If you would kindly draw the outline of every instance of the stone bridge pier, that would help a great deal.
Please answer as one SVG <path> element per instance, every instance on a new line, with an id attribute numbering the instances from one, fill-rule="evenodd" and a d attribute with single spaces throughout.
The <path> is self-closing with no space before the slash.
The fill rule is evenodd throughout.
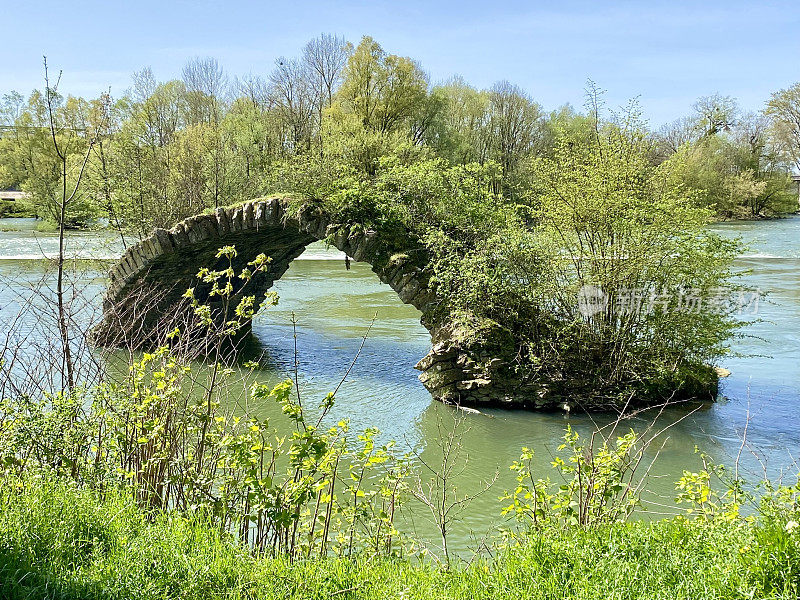
<path id="1" fill-rule="evenodd" d="M 207 302 L 210 285 L 200 283 L 196 276 L 201 267 L 220 269 L 227 267 L 227 259 L 215 259 L 219 247 L 235 245 L 238 255 L 233 265 L 237 273 L 258 255 L 264 252 L 272 261 L 267 270 L 256 275 L 243 293 L 256 296 L 257 304 L 263 302 L 266 293 L 310 243 L 324 239 L 356 261 L 368 263 L 381 281 L 391 287 L 402 301 L 417 308 L 421 314 L 421 322 L 431 334 L 432 343 L 429 353 L 418 362 L 419 379 L 436 400 L 470 407 L 495 405 L 544 408 L 556 405 L 557 401 L 546 390 L 521 383 L 510 361 L 486 345 L 466 344 L 457 340 L 442 301 L 431 284 L 425 249 L 412 234 L 383 236 L 358 224 L 333 222 L 318 203 L 311 202 L 292 212 L 288 201 L 278 198 L 266 198 L 191 217 L 177 224 L 169 230 L 157 229 L 148 238 L 129 248 L 109 272 L 109 284 L 104 299 L 102 320 L 93 330 L 93 341 L 98 346 L 146 349 L 163 342 L 163 333 L 190 322 L 193 309 L 182 295 L 191 286 L 200 302 Z"/>

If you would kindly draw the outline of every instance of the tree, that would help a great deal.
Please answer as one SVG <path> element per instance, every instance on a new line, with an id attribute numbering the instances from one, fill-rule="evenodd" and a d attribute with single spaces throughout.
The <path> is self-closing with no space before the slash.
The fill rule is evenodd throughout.
<path id="1" fill-rule="evenodd" d="M 135 85 L 131 98 L 120 100 L 119 109 L 122 113 L 122 122 L 108 150 L 111 177 L 115 183 L 114 197 L 116 212 L 127 227 L 131 228 L 142 237 L 147 235 L 153 226 L 171 226 L 176 216 L 182 218 L 189 215 L 179 200 L 172 197 L 169 184 L 174 164 L 174 143 L 185 126 L 188 108 L 185 85 L 179 81 L 156 83 L 148 69 L 134 76 Z"/>
<path id="2" fill-rule="evenodd" d="M 800 170 L 800 81 L 785 89 L 773 93 L 769 101 L 765 112 L 772 120 L 772 136 L 788 161 L 793 162 L 796 168 Z"/>
<path id="3" fill-rule="evenodd" d="M 524 166 L 525 160 L 545 147 L 545 124 L 540 107 L 518 87 L 506 81 L 498 82 L 488 91 L 479 91 L 466 84 L 461 78 L 454 78 L 444 84 L 434 88 L 431 95 L 439 104 L 438 113 L 432 116 L 428 140 L 441 156 L 448 158 L 453 164 L 494 161 L 500 165 L 503 177 L 497 182 L 498 188 L 494 191 L 512 195 L 521 183 L 521 170 Z"/>
<path id="4" fill-rule="evenodd" d="M 408 125 L 411 118 L 426 98 L 428 84 L 427 77 L 415 62 L 409 58 L 386 54 L 379 44 L 366 35 L 362 40 L 348 61 L 341 87 L 337 99 L 343 112 L 355 115 L 366 130 L 378 133 L 386 134 Z"/>
<path id="5" fill-rule="evenodd" d="M 71 186 L 83 160 L 89 138 L 91 103 L 79 98 L 61 96 L 55 88 L 43 92 L 34 91 L 23 105 L 15 95 L 7 119 L 13 118 L 13 122 L 7 127 L 0 141 L 0 178 L 5 185 L 17 186 L 31 194 L 31 202 L 36 215 L 52 225 L 57 225 L 61 218 L 62 190 L 65 170 Z M 104 213 L 95 198 L 87 194 L 77 194 L 71 200 L 64 216 L 67 227 L 85 224 Z M 53 125 L 55 133 L 50 132 Z"/>
<path id="6" fill-rule="evenodd" d="M 729 131 L 735 125 L 738 112 L 738 107 L 736 102 L 731 96 L 722 96 L 718 93 L 710 96 L 704 96 L 700 98 L 694 103 L 693 108 L 696 114 L 696 122 L 699 130 L 703 136 L 711 136 L 724 131 Z"/>
<path id="7" fill-rule="evenodd" d="M 489 93 L 480 91 L 467 84 L 461 77 L 455 77 L 444 83 L 433 88 L 432 95 L 441 98 L 442 109 L 426 140 L 436 149 L 437 154 L 447 159 L 453 164 L 466 164 L 472 162 L 483 163 L 489 159 L 490 150 L 488 124 L 489 120 Z"/>
<path id="8" fill-rule="evenodd" d="M 137 128 L 144 144 L 151 147 L 164 148 L 169 144 L 177 131 L 187 122 L 188 105 L 186 85 L 179 81 L 172 81 L 159 84 L 152 80 L 152 74 L 148 69 L 143 72 L 134 74 L 134 79 L 136 83 L 131 112 L 128 119 Z"/>
<path id="9" fill-rule="evenodd" d="M 323 109 L 332 106 L 333 98 L 341 83 L 344 69 L 353 49 L 351 44 L 342 38 L 334 35 L 324 34 L 311 40 L 304 47 L 302 61 L 311 74 L 311 83 L 320 116 Z"/>
<path id="10" fill-rule="evenodd" d="M 188 107 L 187 116 L 189 124 L 218 124 L 222 116 L 224 102 L 227 89 L 228 78 L 216 59 L 210 57 L 202 58 L 196 57 L 186 63 L 182 70 L 182 78 L 185 86 Z"/>
<path id="11" fill-rule="evenodd" d="M 120 236 L 123 246 L 127 249 L 126 233 L 121 214 L 118 212 L 115 200 L 116 186 L 114 167 L 113 141 L 119 130 L 124 113 L 124 103 L 115 106 L 109 93 L 91 102 L 88 117 L 88 124 L 91 130 L 96 131 L 95 142 L 95 151 L 90 158 L 85 175 L 85 185 L 90 195 L 95 198 L 109 218 L 110 225 L 116 228 Z"/>
<path id="12" fill-rule="evenodd" d="M 259 192 L 259 183 L 265 175 L 272 160 L 282 153 L 282 141 L 277 116 L 259 101 L 254 101 L 250 98 L 242 97 L 233 102 L 221 125 L 230 148 L 242 171 L 242 175 L 247 183 L 247 188 L 240 191 L 244 194 L 250 193 L 252 197 Z"/>
<path id="13" fill-rule="evenodd" d="M 494 85 L 489 95 L 489 126 L 491 138 L 492 158 L 501 165 L 505 190 L 509 195 L 515 185 L 517 172 L 524 159 L 532 155 L 541 136 L 540 129 L 542 116 L 540 106 L 533 102 L 519 87 L 503 81 Z"/>
<path id="14" fill-rule="evenodd" d="M 778 153 L 769 139 L 767 122 L 763 116 L 749 114 L 741 117 L 730 131 L 707 135 L 683 144 L 666 162 L 669 166 L 673 185 L 679 185 L 696 192 L 697 201 L 703 206 L 712 209 L 720 218 L 751 218 L 784 212 L 792 209 L 794 201 L 787 172 Z"/>
<path id="15" fill-rule="evenodd" d="M 695 198 L 682 187 L 669 184 L 671 165 L 654 166 L 650 160 L 651 144 L 634 111 L 613 123 L 597 120 L 596 134 L 589 145 L 570 135 L 559 137 L 553 158 L 537 158 L 532 167 L 540 200 L 533 230 L 509 261 L 517 271 L 516 278 L 529 283 L 531 300 L 556 318 L 544 331 L 551 330 L 533 347 L 543 369 L 557 364 L 577 378 L 591 380 L 596 394 L 612 396 L 625 390 L 652 390 L 663 384 L 665 391 L 707 385 L 714 377 L 706 366 L 726 351 L 725 343 L 736 326 L 725 303 L 706 302 L 700 315 L 688 315 L 679 305 L 687 290 L 707 299 L 729 284 L 729 268 L 737 247 L 705 229 L 713 213 L 697 206 Z M 599 302 L 589 311 L 581 310 L 581 293 L 593 292 Z"/>
<path id="16" fill-rule="evenodd" d="M 696 142 L 698 138 L 698 133 L 695 119 L 691 117 L 682 117 L 672 122 L 664 125 L 655 133 L 657 158 L 659 162 L 667 159 L 679 151 L 684 145 Z"/>
<path id="17" fill-rule="evenodd" d="M 98 122 L 93 131 L 87 132 L 86 123 L 81 131 L 90 135 L 83 145 L 83 156 L 79 164 L 70 165 L 70 156 L 65 146 L 65 140 L 60 134 L 64 127 L 63 123 L 58 121 L 58 88 L 61 77 L 61 73 L 51 88 L 46 56 L 44 61 L 44 79 L 45 85 L 44 104 L 48 128 L 53 150 L 57 159 L 59 168 L 58 223 L 59 241 L 57 263 L 56 295 L 58 324 L 62 345 L 62 359 L 61 372 L 65 378 L 62 382 L 62 389 L 70 393 L 74 391 L 76 383 L 69 330 L 68 311 L 65 300 L 64 279 L 65 249 L 65 230 L 67 222 L 67 212 L 71 203 L 76 199 L 84 173 L 100 130 L 104 124 Z M 78 131 L 76 127 L 77 123 L 69 120 L 73 132 Z M 67 172 L 71 166 L 73 173 Z M 68 136 L 66 143 L 72 140 Z"/>
<path id="18" fill-rule="evenodd" d="M 321 34 L 320 36 L 309 41 L 303 49 L 302 62 L 308 75 L 316 116 L 316 127 L 315 136 L 321 152 L 323 143 L 322 128 L 323 112 L 332 106 L 334 97 L 341 84 L 344 69 L 353 50 L 352 44 L 335 35 Z"/>
<path id="19" fill-rule="evenodd" d="M 770 135 L 770 127 L 769 118 L 764 114 L 748 113 L 741 117 L 733 133 L 733 142 L 736 149 L 736 163 L 741 176 L 752 179 L 753 183 L 741 197 L 740 203 L 748 207 L 750 217 L 793 211 L 796 206 L 796 198 L 786 165 L 785 159 L 782 155 L 779 147 Z"/>
<path id="20" fill-rule="evenodd" d="M 283 146 L 288 154 L 308 152 L 314 132 L 315 105 L 315 91 L 311 80 L 313 76 L 305 64 L 298 59 L 289 59 L 282 57 L 276 61 L 276 65 L 270 76 L 270 99 L 284 131 Z"/>

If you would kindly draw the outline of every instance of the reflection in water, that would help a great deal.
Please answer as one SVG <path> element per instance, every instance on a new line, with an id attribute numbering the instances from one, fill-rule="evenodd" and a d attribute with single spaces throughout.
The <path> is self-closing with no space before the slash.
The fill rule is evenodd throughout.
<path id="1" fill-rule="evenodd" d="M 542 476 L 555 475 L 549 466 L 567 424 L 584 434 L 611 421 L 611 415 L 546 414 L 492 409 L 478 415 L 461 413 L 433 401 L 417 379 L 413 364 L 427 353 L 430 339 L 415 308 L 402 304 L 393 291 L 381 283 L 366 265 L 356 264 L 347 272 L 339 254 L 314 244 L 275 285 L 281 302 L 258 315 L 252 328 L 263 355 L 259 379 L 276 382 L 291 373 L 295 359 L 292 314 L 297 315 L 297 343 L 302 387 L 309 407 L 336 387 L 360 347 L 363 335 L 373 323 L 362 352 L 347 381 L 341 387 L 331 421 L 348 418 L 354 433 L 368 427 L 380 428 L 382 442 L 393 438 L 403 450 L 415 449 L 431 460 L 438 421 L 459 413 L 465 418 L 463 443 L 470 460 L 458 483 L 464 491 L 477 490 L 479 481 L 501 472 L 493 490 L 476 500 L 453 535 L 458 545 L 468 544 L 470 530 L 480 534 L 499 519 L 499 495 L 513 484 L 508 466 L 524 446 L 534 448 Z M 673 424 L 664 438 L 653 474 L 648 510 L 656 513 L 674 510 L 674 483 L 683 469 L 696 469 L 700 462 L 693 449 L 698 446 L 715 460 L 730 464 L 740 451 L 742 433 L 749 412 L 748 444 L 753 448 L 742 451 L 742 467 L 754 478 L 760 477 L 762 460 L 772 476 L 793 467 L 793 456 L 799 448 L 800 350 L 800 216 L 780 221 L 718 224 L 713 228 L 724 235 L 741 235 L 751 248 L 737 265 L 750 272 L 744 282 L 769 294 L 746 337 L 735 341 L 734 350 L 739 354 L 721 361 L 733 374 L 723 381 L 721 401 L 705 407 L 684 406 L 672 408 L 658 419 L 661 427 Z M 0 318 L 7 318 L 19 302 L 20 292 L 42 278 L 43 264 L 32 259 L 52 244 L 50 235 L 32 234 L 29 221 L 0 220 L 0 229 L 15 227 L 22 230 L 0 233 Z M 70 247 L 84 253 L 106 255 L 109 240 L 95 233 L 70 236 Z M 99 292 L 103 284 L 101 269 L 85 271 L 79 282 L 88 296 Z M 655 415 L 645 413 L 624 425 L 642 429 Z M 258 410 L 280 422 L 278 406 L 266 404 Z M 31 323 L 22 324 L 23 336 L 37 332 Z"/>

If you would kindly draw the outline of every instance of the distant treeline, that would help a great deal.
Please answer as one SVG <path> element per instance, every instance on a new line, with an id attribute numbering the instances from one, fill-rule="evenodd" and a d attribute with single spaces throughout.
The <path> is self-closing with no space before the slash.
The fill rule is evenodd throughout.
<path id="1" fill-rule="evenodd" d="M 323 35 L 307 43 L 297 58 L 279 58 L 270 74 L 231 79 L 214 58 L 195 58 L 186 64 L 179 79 L 159 83 L 148 68 L 134 74 L 132 87 L 119 99 L 106 94 L 92 100 L 63 94 L 51 79 L 59 144 L 68 156 L 69 177 L 76 178 L 90 144 L 94 139 L 78 199 L 70 204 L 68 219 L 78 225 L 106 216 L 113 225 L 141 235 L 207 208 L 234 203 L 271 192 L 317 193 L 298 172 L 311 169 L 330 178 L 373 179 L 389 158 L 406 164 L 437 159 L 450 166 L 477 164 L 497 169 L 487 191 L 521 203 L 536 204 L 535 160 L 552 156 L 559 137 L 590 137 L 596 122 L 595 90 L 583 113 L 567 105 L 548 113 L 520 87 L 503 80 L 487 90 L 477 89 L 458 77 L 434 85 L 416 60 L 386 53 L 378 43 L 367 36 L 356 46 L 336 36 Z M 789 175 L 800 160 L 800 83 L 774 94 L 762 112 L 742 114 L 733 98 L 716 95 L 699 98 L 690 115 L 648 133 L 653 166 L 670 160 L 673 185 L 681 186 L 719 218 L 756 218 L 796 209 L 798 200 Z M 27 98 L 16 92 L 4 95 L 0 115 L 0 186 L 31 192 L 30 211 L 42 219 L 57 222 L 61 186 L 60 165 L 51 136 L 46 92 L 34 91 Z"/>

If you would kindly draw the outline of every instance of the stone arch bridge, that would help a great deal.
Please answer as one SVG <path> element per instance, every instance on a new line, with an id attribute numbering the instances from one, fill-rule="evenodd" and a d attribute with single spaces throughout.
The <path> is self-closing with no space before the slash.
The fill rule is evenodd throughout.
<path id="1" fill-rule="evenodd" d="M 199 282 L 196 276 L 200 267 L 225 268 L 215 256 L 221 246 L 235 245 L 238 255 L 234 263 L 237 272 L 262 252 L 273 259 L 268 270 L 257 274 L 250 283 L 247 294 L 254 294 L 258 303 L 262 302 L 268 289 L 286 272 L 292 260 L 300 255 L 309 243 L 324 239 L 354 260 L 368 263 L 381 281 L 390 286 L 404 303 L 413 305 L 421 312 L 421 323 L 432 333 L 431 351 L 416 364 L 422 382 L 435 399 L 448 403 L 473 406 L 495 405 L 545 408 L 557 405 L 557 400 L 542 390 L 520 382 L 512 365 L 491 353 L 486 345 L 466 344 L 457 340 L 441 301 L 432 285 L 425 250 L 409 231 L 405 236 L 382 236 L 359 225 L 335 223 L 317 203 L 309 202 L 300 209 L 291 210 L 288 200 L 268 197 L 190 217 L 169 230 L 157 229 L 148 238 L 129 248 L 109 272 L 109 283 L 103 303 L 103 319 L 93 330 L 94 344 L 107 347 L 124 346 L 134 349 L 150 348 L 157 343 L 156 332 L 170 331 L 192 310 L 183 295 L 187 288 L 194 287 L 196 298 L 206 301 L 210 287 Z"/>

